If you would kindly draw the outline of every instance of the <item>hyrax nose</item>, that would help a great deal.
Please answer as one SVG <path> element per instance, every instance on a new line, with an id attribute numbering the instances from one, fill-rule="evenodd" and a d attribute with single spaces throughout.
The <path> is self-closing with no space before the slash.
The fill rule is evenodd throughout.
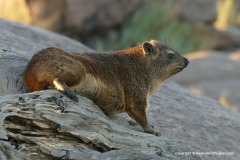
<path id="1" fill-rule="evenodd" d="M 184 58 L 184 63 L 185 61 L 184 68 L 187 67 L 188 63 L 189 65 L 189 60 L 186 58 Z"/>

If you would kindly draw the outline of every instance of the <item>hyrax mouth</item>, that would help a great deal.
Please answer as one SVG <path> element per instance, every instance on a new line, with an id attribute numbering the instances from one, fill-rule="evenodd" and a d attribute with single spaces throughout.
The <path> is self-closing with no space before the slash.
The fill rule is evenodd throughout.
<path id="1" fill-rule="evenodd" d="M 184 69 L 185 67 L 181 65 L 179 65 L 174 68 L 176 69 Z"/>
<path id="2" fill-rule="evenodd" d="M 185 68 L 182 66 L 178 66 L 173 69 L 173 70 L 177 72 L 179 72 L 183 70 Z"/>
<path id="3" fill-rule="evenodd" d="M 170 72 L 173 74 L 175 74 L 183 70 L 185 68 L 181 65 L 176 65 L 178 66 L 173 66 L 170 68 Z"/>

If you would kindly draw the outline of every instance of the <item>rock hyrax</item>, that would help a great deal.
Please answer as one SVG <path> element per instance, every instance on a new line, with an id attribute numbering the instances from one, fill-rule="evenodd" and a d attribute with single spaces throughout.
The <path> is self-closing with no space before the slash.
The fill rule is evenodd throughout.
<path id="1" fill-rule="evenodd" d="M 148 123 L 146 115 L 146 110 L 148 106 L 148 102 L 155 90 L 159 87 L 162 82 L 171 76 L 183 70 L 188 65 L 189 61 L 178 53 L 178 52 L 163 44 L 162 44 L 155 40 L 151 40 L 137 46 L 123 50 L 106 53 L 86 53 L 74 54 L 58 48 L 47 48 L 40 51 L 34 55 L 28 64 L 23 74 L 23 78 L 26 88 L 30 91 L 37 91 L 49 88 L 49 86 L 53 87 L 73 100 L 78 101 L 77 94 L 84 96 L 90 99 L 103 110 L 103 112 L 107 115 L 125 112 L 139 124 L 141 125 L 145 132 L 157 135 L 161 135 Z"/>

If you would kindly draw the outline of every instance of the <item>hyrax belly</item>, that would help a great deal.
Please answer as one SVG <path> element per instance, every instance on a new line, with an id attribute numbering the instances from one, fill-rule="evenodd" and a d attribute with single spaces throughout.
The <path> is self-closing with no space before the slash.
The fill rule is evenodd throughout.
<path id="1" fill-rule="evenodd" d="M 85 75 L 77 85 L 70 87 L 70 88 L 78 94 L 82 96 L 84 96 L 92 100 L 97 106 L 101 108 L 104 113 L 108 115 L 113 114 L 120 113 L 125 111 L 125 104 L 123 92 L 117 85 L 113 84 L 107 84 L 105 83 L 99 78 L 90 74 L 85 74 Z"/>

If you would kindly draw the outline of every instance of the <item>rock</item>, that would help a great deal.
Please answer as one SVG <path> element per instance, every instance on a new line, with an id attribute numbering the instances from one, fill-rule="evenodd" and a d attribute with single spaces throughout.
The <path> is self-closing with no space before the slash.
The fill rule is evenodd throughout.
<path id="1" fill-rule="evenodd" d="M 217 10 L 217 6 L 218 0 L 173 0 L 174 4 L 175 16 L 174 18 L 178 19 L 182 19 L 188 21 L 193 22 L 195 27 L 195 31 L 194 31 L 193 35 L 204 35 L 201 37 L 205 37 L 206 41 L 209 41 L 209 46 L 208 48 L 220 50 L 238 47 L 240 47 L 240 31 L 239 27 L 230 26 L 225 28 L 221 27 L 220 28 L 221 24 L 222 17 L 218 17 Z M 238 6 L 238 2 L 233 2 L 232 1 L 233 5 Z M 213 25 L 213 22 L 219 18 L 219 19 L 217 23 Z M 235 19 L 233 18 L 238 19 L 236 18 L 230 17 L 230 18 Z M 220 11 L 218 12 L 222 12 L 224 11 Z M 224 13 L 220 14 L 223 15 Z"/>
<path id="2" fill-rule="evenodd" d="M 30 93 L 11 92 L 0 96 L 0 152 L 3 153 L 2 157 L 9 157 L 8 159 L 15 159 L 19 154 L 20 159 L 94 159 L 98 160 L 113 159 L 125 160 L 134 159 L 172 159 L 186 160 L 205 159 L 229 159 L 238 160 L 240 132 L 240 121 L 239 114 L 229 109 L 222 107 L 212 100 L 194 95 L 187 90 L 174 83 L 168 83 L 162 87 L 160 91 L 155 94 L 150 102 L 151 106 L 148 113 L 149 120 L 162 132 L 162 136 L 158 137 L 150 134 L 144 133 L 140 126 L 136 125 L 129 117 L 125 118 L 126 114 L 107 117 L 99 108 L 86 98 L 79 96 L 80 100 L 76 103 L 54 90 L 50 90 Z M 9 40 L 0 42 L 2 48 L 1 57 L 5 56 L 5 68 L 11 68 L 12 63 L 16 63 L 20 59 L 19 63 L 23 66 L 27 64 L 28 57 L 21 57 L 30 49 L 29 57 L 32 52 L 39 47 L 44 47 L 44 45 L 32 39 L 36 37 L 22 36 L 20 40 L 33 47 L 24 49 L 23 43 L 18 42 L 18 37 L 14 34 L 8 34 Z M 208 156 L 200 156 L 192 155 L 196 152 L 204 152 L 206 155 L 206 151 L 227 152 L 234 152 L 234 155 Z M 1 73 L 0 79 L 10 79 L 14 82 L 22 71 L 14 72 L 11 78 Z M 35 33 L 38 29 L 13 23 L 16 26 L 20 26 L 22 32 L 26 33 L 30 30 Z M 14 44 L 11 49 L 14 53 L 4 49 L 9 47 L 9 44 Z M 6 83 L 1 82 L 0 89 L 5 88 Z M 68 41 L 68 45 L 75 44 L 75 41 Z M 8 31 L 8 27 L 1 31 L 4 32 Z M 19 77 L 19 86 L 23 85 L 20 82 L 21 77 Z M 63 38 L 56 35 L 59 41 Z M 76 51 L 78 46 L 71 48 Z M 7 22 L 0 20 L 0 24 Z M 44 33 L 38 32 L 39 36 Z M 7 36 L 5 33 L 0 36 Z M 17 32 L 18 27 L 14 28 Z"/>
<path id="3" fill-rule="evenodd" d="M 0 41 L 0 49 L 8 50 L 11 52 L 13 52 L 17 51 L 19 55 L 27 58 L 27 59 L 31 58 L 32 55 L 43 48 L 55 46 L 56 47 L 64 48 L 64 49 L 75 52 L 76 51 L 91 51 L 91 49 L 78 42 L 74 40 L 46 30 L 39 28 L 26 25 L 18 23 L 14 23 L 8 20 L 2 19 L 0 19 L 0 27 L 1 31 L 0 34 L 1 38 Z"/>
<path id="4" fill-rule="evenodd" d="M 240 47 L 240 29 L 236 27 L 230 27 L 223 29 L 219 29 L 212 26 L 202 26 L 201 29 L 202 34 L 207 35 L 208 35 L 212 42 L 209 43 L 212 43 L 212 48 L 215 49 L 222 50 L 232 48 Z"/>
<path id="5" fill-rule="evenodd" d="M 209 97 L 218 101 L 227 107 L 233 108 L 240 113 L 240 87 L 239 83 L 240 75 L 240 50 L 229 54 L 221 52 L 213 51 L 199 51 L 186 55 L 190 60 L 190 66 L 185 69 L 182 73 L 175 76 L 174 79 L 179 83 L 185 86 L 190 88 L 193 92 L 197 94 L 202 95 Z"/>
<path id="6" fill-rule="evenodd" d="M 216 102 L 205 97 L 196 96 L 187 90 L 173 83 L 169 83 L 161 88 L 159 92 L 157 92 L 150 102 L 151 106 L 148 113 L 149 119 L 153 124 L 157 124 L 155 129 L 159 129 L 163 135 L 165 135 L 169 138 L 175 140 L 179 143 L 183 145 L 191 146 L 191 149 L 197 152 L 202 152 L 206 155 L 200 157 L 203 159 L 216 160 L 223 159 L 236 160 L 240 158 L 238 154 L 240 150 L 239 146 L 240 142 L 240 137 L 239 133 L 240 129 L 240 117 L 239 113 L 229 109 L 223 107 Z M 215 152 L 228 152 L 230 155 L 223 155 L 217 156 L 212 155 L 206 156 L 207 152 Z"/>
<path id="7" fill-rule="evenodd" d="M 65 6 L 65 0 L 24 0 L 27 7 L 29 11 L 29 13 L 31 20 L 31 24 L 37 26 L 50 29 L 56 31 L 58 31 L 62 29 L 62 13 L 64 12 Z"/>
<path id="8" fill-rule="evenodd" d="M 56 32 L 60 32 L 68 36 L 83 41 L 84 39 L 84 43 L 96 47 L 99 36 L 112 37 L 119 36 L 119 29 L 123 22 L 143 4 L 145 0 L 103 0 L 99 1 L 93 0 L 51 0 L 21 0 L 17 1 L 13 0 L 9 0 L 0 5 L 0 9 L 3 13 L 0 18 L 4 17 L 8 18 L 29 24 L 42 27 Z M 16 14 L 11 14 L 10 10 L 15 10 Z M 14 9 L 18 7 L 18 10 Z"/>
<path id="9" fill-rule="evenodd" d="M 217 0 L 175 0 L 177 7 L 176 16 L 177 14 L 178 18 L 183 19 L 189 21 L 195 22 L 210 23 L 214 22 L 217 18 Z"/>
<path id="10" fill-rule="evenodd" d="M 70 1 L 66 1 L 66 6 L 64 16 L 64 28 L 76 30 L 84 34 L 94 31 L 98 31 L 108 30 L 108 29 L 113 27 L 118 26 L 123 23 L 124 20 L 132 13 L 136 10 L 143 1 L 141 0 L 123 0 L 119 1 L 115 0 L 103 0 L 99 1 L 91 0 L 86 1 L 82 0 L 72 0 Z"/>
<path id="11" fill-rule="evenodd" d="M 173 82 L 167 81 L 152 98 L 150 101 L 150 107 L 148 110 L 149 121 L 154 125 L 157 130 L 160 130 L 163 136 L 165 135 L 169 138 L 183 145 L 187 145 L 197 154 L 203 154 L 201 158 L 205 160 L 214 160 L 225 159 L 238 160 L 240 156 L 238 154 L 240 150 L 239 146 L 240 142 L 240 137 L 239 133 L 240 129 L 240 114 L 228 108 L 221 107 L 217 102 L 206 97 L 202 97 L 195 95 Z M 131 121 L 129 117 L 125 115 L 117 115 L 111 120 L 118 121 L 114 123 L 124 126 L 126 126 L 135 130 L 141 130 L 140 126 L 129 123 L 123 120 Z M 230 155 L 205 155 L 211 152 L 219 152 L 226 152 Z"/>
<path id="12" fill-rule="evenodd" d="M 70 0 L 72 1 L 64 0 L 50 0 L 52 1 L 44 0 L 26 0 L 26 2 L 20 2 L 29 9 L 30 16 L 31 20 L 31 24 L 42 27 L 52 29 L 50 30 L 59 31 L 64 30 L 76 34 L 76 30 L 77 31 L 82 34 L 88 34 L 91 32 L 101 31 L 101 33 L 104 29 L 107 33 L 107 30 L 113 27 L 118 26 L 132 13 L 143 3 L 143 0 L 120 0 L 122 1 L 114 0 L 103 0 L 99 1 L 91 0 L 86 1 L 82 0 Z M 17 2 L 10 0 L 13 3 L 17 3 Z"/>

